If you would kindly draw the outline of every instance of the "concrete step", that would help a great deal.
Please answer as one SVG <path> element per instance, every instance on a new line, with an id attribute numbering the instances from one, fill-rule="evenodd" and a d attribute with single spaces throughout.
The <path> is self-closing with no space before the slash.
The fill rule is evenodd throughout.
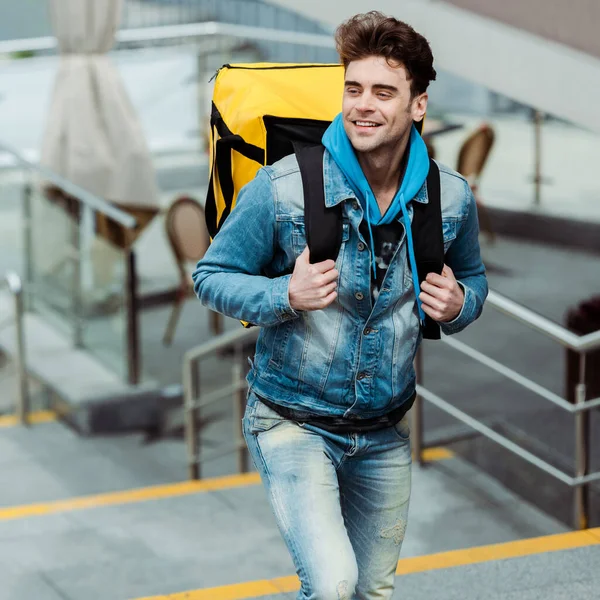
<path id="1" fill-rule="evenodd" d="M 139 434 L 84 438 L 54 422 L 29 428 L 15 427 L 4 429 L 0 438 L 0 567 L 0 600 L 19 598 L 52 598 L 47 589 L 55 589 L 59 597 L 126 600 L 190 597 L 200 600 L 263 598 L 285 589 L 291 599 L 298 586 L 292 562 L 279 533 L 257 473 L 185 482 L 185 446 L 169 439 L 153 444 L 144 443 Z M 408 530 L 397 572 L 399 599 L 409 583 L 405 578 L 438 571 L 453 587 L 458 576 L 441 571 L 449 567 L 466 568 L 461 576 L 467 582 L 470 566 L 488 561 L 532 555 L 548 549 L 563 550 L 600 543 L 596 537 L 577 534 L 532 540 L 525 539 L 564 533 L 566 528 L 519 498 L 464 461 L 446 452 L 442 459 L 413 470 L 413 489 Z M 428 587 L 405 598 L 446 600 L 443 583 L 438 596 Z M 518 579 L 499 584 L 497 578 L 490 581 L 502 591 L 517 589 Z M 223 438 L 229 428 L 222 422 L 215 426 Z"/>
<path id="2" fill-rule="evenodd" d="M 25 313 L 24 320 L 27 371 L 38 382 L 50 392 L 47 408 L 56 411 L 62 419 L 84 435 L 103 432 L 147 428 L 158 422 L 159 408 L 162 401 L 162 391 L 156 383 L 149 381 L 139 385 L 128 385 L 118 375 L 89 352 L 81 348 L 74 348 L 71 340 L 51 326 L 43 317 L 33 313 Z M 17 350 L 15 326 L 10 324 L 0 329 L 0 347 L 7 355 L 14 356 Z M 0 304 L 3 314 L 9 314 L 12 309 L 11 296 L 3 291 L 0 295 Z"/>
<path id="3" fill-rule="evenodd" d="M 547 211 L 534 209 L 530 207 L 520 210 L 491 207 L 487 207 L 494 233 L 518 239 L 541 243 L 557 247 L 581 249 L 590 252 L 600 253 L 600 222 L 578 218 L 570 218 L 563 215 L 554 215 Z"/>

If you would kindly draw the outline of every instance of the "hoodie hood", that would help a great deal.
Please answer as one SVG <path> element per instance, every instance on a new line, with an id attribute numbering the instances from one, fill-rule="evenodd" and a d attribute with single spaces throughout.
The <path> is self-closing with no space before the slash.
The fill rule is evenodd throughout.
<path id="1" fill-rule="evenodd" d="M 407 146 L 408 158 L 404 175 L 401 185 L 387 211 L 382 215 L 369 183 L 362 170 L 356 154 L 346 133 L 340 113 L 323 135 L 322 142 L 346 177 L 361 204 L 370 224 L 376 226 L 393 222 L 402 211 L 402 205 L 407 203 L 419 192 L 427 177 L 429 170 L 429 159 L 426 146 L 424 142 L 414 126 L 412 127 L 409 142 Z"/>

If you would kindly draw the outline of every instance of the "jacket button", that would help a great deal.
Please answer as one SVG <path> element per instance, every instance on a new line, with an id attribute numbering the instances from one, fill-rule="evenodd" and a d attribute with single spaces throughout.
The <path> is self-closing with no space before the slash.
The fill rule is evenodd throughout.
<path id="1" fill-rule="evenodd" d="M 363 372 L 362 372 L 358 374 L 356 379 L 358 380 L 362 380 L 366 378 L 367 376 L 367 374 Z"/>
<path id="2" fill-rule="evenodd" d="M 356 292 L 355 294 L 355 298 L 359 301 L 364 299 L 364 296 L 362 292 Z"/>
<path id="3" fill-rule="evenodd" d="M 360 252 L 364 251 L 365 249 L 365 244 L 361 242 L 360 241 L 357 247 Z"/>
<path id="4" fill-rule="evenodd" d="M 372 333 L 373 331 L 373 329 L 368 327 L 363 331 L 364 335 L 368 335 Z"/>

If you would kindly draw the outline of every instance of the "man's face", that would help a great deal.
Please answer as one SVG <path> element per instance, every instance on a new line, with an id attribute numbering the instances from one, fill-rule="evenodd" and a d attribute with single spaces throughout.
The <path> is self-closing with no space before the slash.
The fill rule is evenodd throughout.
<path id="1" fill-rule="evenodd" d="M 355 150 L 365 153 L 388 151 L 392 152 L 409 133 L 413 120 L 420 121 L 424 116 L 427 104 L 427 94 L 422 94 L 411 100 L 410 82 L 407 78 L 407 72 L 403 66 L 390 66 L 384 57 L 373 56 L 351 62 L 347 67 L 345 77 L 345 86 L 342 109 L 345 130 Z"/>

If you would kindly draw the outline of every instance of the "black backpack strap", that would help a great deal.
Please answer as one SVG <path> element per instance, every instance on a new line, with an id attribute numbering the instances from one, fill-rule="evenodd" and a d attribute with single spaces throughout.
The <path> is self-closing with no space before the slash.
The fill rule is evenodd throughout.
<path id="1" fill-rule="evenodd" d="M 428 273 L 433 272 L 441 274 L 444 263 L 444 249 L 441 206 L 441 193 L 439 169 L 436 163 L 430 158 L 430 167 L 427 182 L 428 204 L 413 202 L 413 212 L 412 230 L 419 282 L 424 281 Z M 423 337 L 427 339 L 441 339 L 440 326 L 426 314 L 423 330 Z"/>
<path id="2" fill-rule="evenodd" d="M 326 208 L 325 201 L 323 169 L 324 145 L 308 146 L 295 143 L 294 149 L 301 173 L 304 193 L 304 209 L 306 238 L 310 253 L 310 262 L 314 264 L 329 259 L 336 260 L 341 246 L 343 226 L 342 219 L 342 203 L 332 207 Z"/>
<path id="3" fill-rule="evenodd" d="M 263 166 L 265 162 L 265 153 L 262 148 L 246 142 L 241 136 L 233 134 L 224 121 L 218 109 L 213 102 L 211 117 L 211 131 L 214 140 L 218 132 L 219 138 L 214 145 L 213 152 L 213 161 L 211 168 L 205 207 L 206 222 L 210 236 L 214 237 L 232 210 L 234 195 L 234 186 L 232 172 L 232 150 L 235 150 L 247 158 L 254 161 Z M 219 219 L 217 219 L 217 208 L 214 188 L 218 181 L 225 204 L 224 209 Z"/>

